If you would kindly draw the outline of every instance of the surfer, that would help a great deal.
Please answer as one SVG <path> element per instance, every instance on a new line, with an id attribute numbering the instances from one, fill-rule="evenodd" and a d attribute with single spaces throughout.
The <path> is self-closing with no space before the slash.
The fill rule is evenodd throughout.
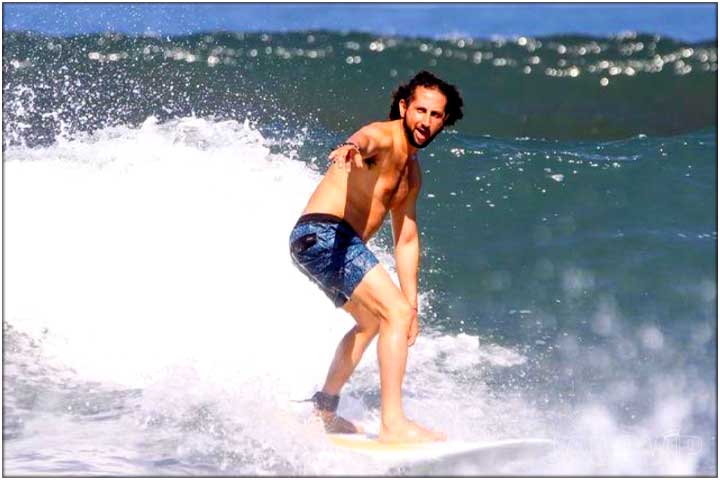
<path id="1" fill-rule="evenodd" d="M 463 102 L 457 88 L 424 70 L 394 92 L 388 121 L 371 122 L 356 132 L 329 154 L 330 167 L 312 195 L 290 236 L 291 256 L 295 265 L 321 288 L 334 304 L 351 314 L 356 323 L 339 343 L 322 389 L 311 398 L 329 433 L 355 433 L 359 431 L 355 425 L 336 414 L 341 389 L 351 375 L 369 343 L 378 334 L 378 357 L 380 369 L 381 409 L 380 441 L 389 443 L 436 441 L 446 439 L 442 433 L 432 431 L 408 419 L 403 412 L 401 393 L 409 346 L 414 344 L 419 331 L 417 313 L 417 281 L 420 248 L 416 214 L 416 203 L 421 186 L 421 172 L 417 156 L 418 150 L 427 147 L 446 125 L 451 125 L 461 118 Z M 389 211 L 391 218 L 399 289 L 365 244 L 380 228 Z"/>

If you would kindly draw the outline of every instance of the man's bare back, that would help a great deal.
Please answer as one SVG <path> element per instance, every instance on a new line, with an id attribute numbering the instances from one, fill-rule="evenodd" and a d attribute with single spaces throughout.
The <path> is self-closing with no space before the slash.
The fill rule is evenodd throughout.
<path id="1" fill-rule="evenodd" d="M 420 188 L 420 171 L 416 155 L 408 153 L 402 130 L 401 120 L 372 123 L 359 131 L 356 135 L 370 138 L 377 143 L 377 153 L 371 158 L 364 159 L 360 168 L 341 160 L 334 161 L 311 197 L 303 213 L 313 213 L 318 212 L 329 213 L 345 219 L 365 241 L 374 235 L 381 226 L 389 210 L 403 203 L 411 191 L 417 192 Z"/>
<path id="2" fill-rule="evenodd" d="M 339 344 L 322 390 L 311 399 L 329 432 L 350 433 L 359 431 L 352 423 L 336 415 L 340 391 L 354 370 L 372 339 L 378 336 L 378 357 L 380 365 L 381 413 L 380 441 L 389 443 L 439 441 L 446 437 L 409 420 L 404 413 L 402 403 L 402 387 L 409 347 L 414 344 L 419 331 L 417 314 L 418 300 L 417 282 L 420 247 L 416 216 L 416 203 L 422 183 L 416 151 L 427 146 L 444 127 L 462 117 L 462 101 L 456 89 L 428 72 L 421 72 L 407 85 L 401 86 L 395 93 L 389 121 L 372 123 L 360 129 L 330 154 L 331 165 L 309 200 L 290 237 L 290 250 L 294 262 L 334 303 L 352 315 L 356 323 Z M 365 244 L 379 229 L 388 213 L 392 216 L 396 266 L 399 288 Z"/>

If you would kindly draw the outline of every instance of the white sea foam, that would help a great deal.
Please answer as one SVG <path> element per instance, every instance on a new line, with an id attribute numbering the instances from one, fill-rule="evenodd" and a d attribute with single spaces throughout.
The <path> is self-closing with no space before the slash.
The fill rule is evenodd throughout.
<path id="1" fill-rule="evenodd" d="M 287 245 L 288 234 L 320 175 L 291 155 L 270 152 L 271 142 L 250 124 L 187 118 L 160 124 L 151 117 L 140 128 L 116 127 L 42 148 L 9 147 L 5 154 L 5 322 L 41 341 L 44 354 L 50 362 L 73 369 L 76 382 L 91 381 L 107 386 L 142 389 L 137 416 L 114 426 L 118 439 L 134 427 L 171 449 L 170 455 L 181 460 L 211 456 L 220 470 L 253 474 L 383 474 L 383 466 L 332 451 L 304 405 L 290 401 L 308 397 L 322 382 L 337 342 L 353 322 L 291 265 Z M 602 406 L 580 411 L 575 428 L 554 424 L 541 404 L 529 394 L 500 395 L 484 382 L 484 373 L 527 365 L 527 356 L 509 347 L 485 343 L 468 334 L 448 334 L 425 327 L 410 355 L 405 390 L 408 415 L 457 439 L 482 440 L 527 436 L 548 437 L 586 433 L 620 445 L 623 437 L 614 418 Z M 514 472 L 553 473 L 644 472 L 648 460 L 604 452 L 602 460 L 611 466 L 584 457 L 584 449 L 565 444 L 550 463 L 532 462 Z M 339 409 L 371 431 L 378 429 L 378 372 L 373 343 L 346 390 Z M 675 396 L 652 417 L 663 428 L 678 428 L 691 412 L 689 403 Z M 37 434 L 6 446 L 12 457 L 15 448 L 44 449 L 42 428 Z M 683 459 L 656 471 L 692 472 L 697 458 Z M 565 277 L 569 289 L 593 286 L 574 270 Z M 392 256 L 382 245 L 370 243 L 384 265 L 393 272 Z M 204 470 L 144 470 L 141 464 L 128 473 L 198 473 Z M 577 354 L 582 346 L 569 339 L 559 349 Z M 171 425 L 183 434 L 175 435 L 156 426 Z M 606 335 L 617 320 L 599 326 Z M 433 299 L 422 295 L 421 313 Z M 654 435 L 652 419 L 646 429 Z"/>
<path id="2" fill-rule="evenodd" d="M 43 148 L 9 148 L 5 157 L 6 321 L 43 342 L 44 353 L 53 361 L 74 370 L 79 379 L 144 390 L 144 408 L 150 412 L 180 411 L 203 400 L 226 398 L 228 412 L 240 405 L 257 411 L 263 403 L 276 413 L 288 410 L 289 400 L 305 398 L 321 384 L 338 340 L 353 323 L 347 314 L 334 308 L 314 285 L 297 272 L 290 263 L 286 240 L 319 175 L 301 162 L 271 153 L 263 136 L 250 125 L 188 118 L 160 125 L 151 117 L 139 129 L 117 127 Z M 442 356 L 448 365 L 460 367 L 481 361 L 476 337 L 439 335 L 430 333 L 420 339 L 409 364 L 410 373 Z M 374 351 L 365 357 L 356 383 L 377 390 L 377 368 Z M 383 263 L 392 271 L 391 254 L 371 243 Z M 377 413 L 358 410 L 355 416 L 371 425 Z M 348 398 L 341 408 L 352 409 L 353 399 Z M 424 383 L 420 378 L 414 387 L 418 392 Z M 423 417 L 420 401 L 416 413 Z"/>

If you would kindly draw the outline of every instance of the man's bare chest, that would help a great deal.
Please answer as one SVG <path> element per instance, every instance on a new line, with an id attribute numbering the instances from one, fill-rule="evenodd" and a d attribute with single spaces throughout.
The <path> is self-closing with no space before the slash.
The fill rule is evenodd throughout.
<path id="1" fill-rule="evenodd" d="M 378 169 L 377 175 L 378 175 L 375 185 L 375 193 L 386 206 L 392 207 L 401 202 L 406 198 L 410 188 L 409 173 L 409 161 L 397 162 L 381 164 Z"/>

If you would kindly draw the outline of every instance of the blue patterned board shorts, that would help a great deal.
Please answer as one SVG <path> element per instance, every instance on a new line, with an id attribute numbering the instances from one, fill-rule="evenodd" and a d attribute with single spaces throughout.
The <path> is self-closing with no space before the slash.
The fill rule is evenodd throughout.
<path id="1" fill-rule="evenodd" d="M 290 253 L 296 267 L 318 285 L 337 307 L 342 307 L 347 301 L 366 273 L 379 263 L 375 255 L 369 250 L 360 237 L 344 219 L 328 214 L 314 213 L 301 216 L 290 235 Z"/>

